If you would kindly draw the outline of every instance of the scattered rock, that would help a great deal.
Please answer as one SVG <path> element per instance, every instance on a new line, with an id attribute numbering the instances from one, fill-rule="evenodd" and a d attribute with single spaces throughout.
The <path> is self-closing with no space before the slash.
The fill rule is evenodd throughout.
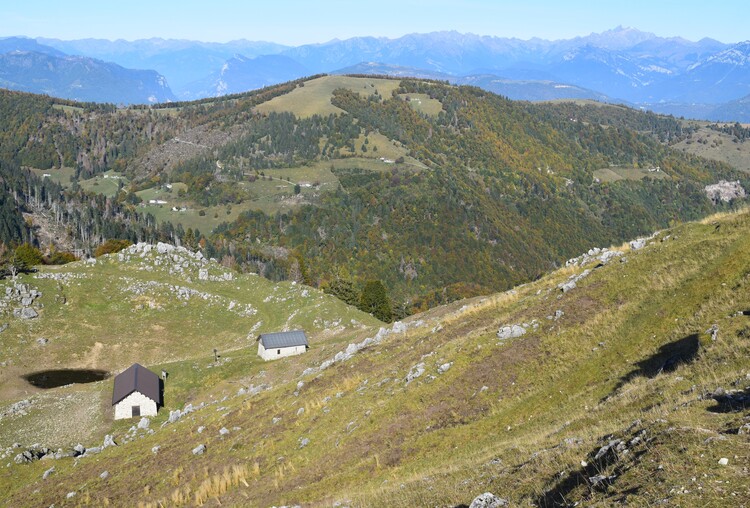
<path id="1" fill-rule="evenodd" d="M 219 434 L 223 436 L 226 435 L 227 435 L 231 432 L 229 430 L 224 427 L 223 427 L 219 430 Z"/>
<path id="2" fill-rule="evenodd" d="M 49 343 L 49 339 L 45 338 L 39 338 L 35 341 L 41 346 L 44 346 L 48 344 Z"/>
<path id="3" fill-rule="evenodd" d="M 109 479 L 110 474 L 109 472 L 105 470 L 99 476 L 101 479 L 106 480 L 108 477 Z"/>
<path id="4" fill-rule="evenodd" d="M 631 250 L 638 250 L 644 248 L 646 244 L 646 239 L 640 238 L 629 242 L 629 247 L 630 245 Z"/>
<path id="5" fill-rule="evenodd" d="M 18 317 L 22 319 L 33 319 L 38 317 L 38 313 L 34 309 L 30 307 L 25 307 L 21 309 L 14 309 L 14 316 Z"/>
<path id="6" fill-rule="evenodd" d="M 443 364 L 438 367 L 438 373 L 441 374 L 445 373 L 446 372 L 452 367 L 453 363 L 454 362 L 450 362 Z"/>
<path id="7" fill-rule="evenodd" d="M 470 504 L 469 508 L 496 508 L 509 506 L 509 503 L 506 499 L 500 498 L 489 492 L 486 492 L 476 497 Z"/>
<path id="8" fill-rule="evenodd" d="M 114 440 L 112 435 L 105 435 L 105 436 L 102 448 L 106 448 L 112 446 L 117 446 L 117 444 Z"/>
<path id="9" fill-rule="evenodd" d="M 571 276 L 567 281 L 562 283 L 558 285 L 558 288 L 564 293 L 576 288 L 579 281 L 586 277 L 591 273 L 591 269 L 585 269 L 582 273 L 575 275 Z"/>
<path id="10" fill-rule="evenodd" d="M 200 455 L 204 454 L 206 450 L 206 446 L 203 444 L 201 444 L 192 450 L 192 454 L 195 455 Z"/>
<path id="11" fill-rule="evenodd" d="M 729 459 L 727 458 L 721 458 L 718 462 L 718 464 L 724 466 L 728 465 L 729 461 Z"/>
<path id="12" fill-rule="evenodd" d="M 158 454 L 160 450 L 160 445 L 157 445 L 153 447 L 152 448 L 151 450 L 153 454 Z"/>
<path id="13" fill-rule="evenodd" d="M 305 413 L 305 409 L 304 407 L 300 407 L 295 415 L 300 416 Z"/>
<path id="14" fill-rule="evenodd" d="M 594 457 L 594 461 L 598 461 L 606 456 L 610 454 L 615 454 L 616 452 L 624 450 L 625 446 L 622 440 L 618 439 L 610 440 L 607 445 L 601 447 Z"/>
<path id="15" fill-rule="evenodd" d="M 205 429 L 205 426 L 199 426 L 197 430 L 198 433 L 202 433 Z"/>
<path id="16" fill-rule="evenodd" d="M 170 410 L 169 416 L 167 422 L 168 423 L 173 423 L 177 421 L 182 417 L 182 412 L 178 409 L 174 410 Z"/>
<path id="17" fill-rule="evenodd" d="M 299 438 L 299 444 L 300 442 L 299 448 L 303 448 L 309 444 L 310 442 L 311 441 L 307 438 Z"/>
<path id="18" fill-rule="evenodd" d="M 407 385 L 408 384 L 415 379 L 421 376 L 425 371 L 425 364 L 426 363 L 422 362 L 414 366 L 413 366 L 407 375 L 405 380 Z"/>
<path id="19" fill-rule="evenodd" d="M 718 324 L 713 324 L 705 333 L 709 334 L 711 338 L 712 341 L 716 341 L 718 337 L 719 328 Z"/>
<path id="20" fill-rule="evenodd" d="M 605 475 L 599 474 L 588 478 L 589 481 L 594 488 L 601 486 L 605 486 L 612 483 L 616 479 L 616 475 L 611 475 L 609 476 Z"/>
<path id="21" fill-rule="evenodd" d="M 77 493 L 74 491 L 67 493 L 66 498 L 69 499 L 70 499 L 76 496 Z"/>
<path id="22" fill-rule="evenodd" d="M 82 444 L 79 443 L 73 447 L 74 452 L 75 452 L 79 455 L 81 455 L 85 453 L 86 449 Z"/>
<path id="23" fill-rule="evenodd" d="M 43 473 L 42 479 L 45 480 L 52 474 L 55 472 L 55 468 L 54 466 L 50 468 Z"/>
<path id="24" fill-rule="evenodd" d="M 0 413 L 0 418 L 6 417 L 19 416 L 24 416 L 28 414 L 27 410 L 31 407 L 32 403 L 31 399 L 24 399 L 9 406 L 4 412 Z"/>
<path id="25" fill-rule="evenodd" d="M 527 330 L 523 327 L 517 324 L 508 325 L 501 327 L 497 333 L 497 337 L 501 340 L 503 340 L 520 337 L 525 334 Z"/>
<path id="26" fill-rule="evenodd" d="M 150 423 L 150 419 L 147 417 L 142 417 L 137 426 L 138 429 L 140 429 L 144 430 L 149 428 Z"/>
<path id="27" fill-rule="evenodd" d="M 82 456 L 84 457 L 96 454 L 101 452 L 102 448 L 100 447 L 90 447 L 92 448 L 87 448 L 85 452 Z"/>

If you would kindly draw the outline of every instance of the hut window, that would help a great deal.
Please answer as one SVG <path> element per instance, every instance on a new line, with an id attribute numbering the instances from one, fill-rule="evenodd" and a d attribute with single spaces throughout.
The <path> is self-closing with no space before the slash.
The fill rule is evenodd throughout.
<path id="1" fill-rule="evenodd" d="M 131 411 L 132 409 L 132 417 L 140 416 L 140 406 L 132 406 Z"/>
<path id="2" fill-rule="evenodd" d="M 280 354 L 281 352 L 281 351 L 279 348 L 277 351 L 277 354 Z"/>

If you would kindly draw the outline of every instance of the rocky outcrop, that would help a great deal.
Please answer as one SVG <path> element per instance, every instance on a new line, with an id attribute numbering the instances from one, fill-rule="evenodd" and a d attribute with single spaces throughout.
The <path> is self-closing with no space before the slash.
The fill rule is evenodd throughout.
<path id="1" fill-rule="evenodd" d="M 739 180 L 735 181 L 728 181 L 722 180 L 717 183 L 712 185 L 708 185 L 703 189 L 707 197 L 715 204 L 722 202 L 727 203 L 735 199 L 742 199 L 746 197 L 746 192 Z"/>
<path id="2" fill-rule="evenodd" d="M 5 288 L 5 295 L 0 300 L 0 310 L 13 307 L 13 313 L 14 317 L 27 320 L 36 318 L 40 315 L 34 307 L 36 304 L 37 310 L 43 306 L 35 301 L 42 296 L 42 293 L 26 284 L 20 283 L 14 283 L 13 285 Z"/>
<path id="3" fill-rule="evenodd" d="M 486 492 L 476 497 L 469 506 L 469 508 L 497 508 L 509 506 L 508 501 L 502 498 L 500 498 L 489 492 Z"/>
<path id="4" fill-rule="evenodd" d="M 586 277 L 591 273 L 591 269 L 585 269 L 582 273 L 571 276 L 568 280 L 558 285 L 558 288 L 564 293 L 576 288 L 579 281 Z"/>
<path id="5" fill-rule="evenodd" d="M 506 325 L 500 328 L 497 333 L 497 337 L 501 340 L 505 340 L 519 337 L 525 334 L 528 331 L 523 326 L 516 324 L 511 325 Z"/>

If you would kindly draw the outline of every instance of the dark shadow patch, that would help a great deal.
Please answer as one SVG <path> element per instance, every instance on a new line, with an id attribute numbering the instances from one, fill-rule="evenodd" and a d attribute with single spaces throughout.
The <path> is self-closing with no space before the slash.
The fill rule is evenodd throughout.
<path id="1" fill-rule="evenodd" d="M 711 394 L 710 397 L 714 399 L 717 403 L 716 405 L 708 408 L 708 411 L 715 413 L 729 413 L 740 412 L 750 408 L 750 387 L 742 390 L 727 392 L 722 391 Z"/>
<path id="2" fill-rule="evenodd" d="M 660 347 L 656 353 L 641 361 L 636 364 L 636 368 L 620 379 L 612 393 L 616 393 L 619 389 L 639 376 L 652 378 L 661 373 L 674 371 L 681 364 L 691 363 L 696 357 L 700 349 L 700 343 L 699 334 L 696 333 L 666 344 Z"/>
<path id="3" fill-rule="evenodd" d="M 62 369 L 58 370 L 48 370 L 35 372 L 22 376 L 28 383 L 38 388 L 49 389 L 72 384 L 85 384 L 104 380 L 110 377 L 110 373 L 102 370 L 82 369 Z"/>
<path id="4" fill-rule="evenodd" d="M 159 401 L 157 401 L 157 409 L 164 407 L 164 399 L 165 381 L 162 377 L 159 380 Z"/>
<path id="5" fill-rule="evenodd" d="M 534 506 L 549 508 L 566 508 L 580 505 L 590 498 L 594 492 L 615 494 L 611 490 L 617 480 L 624 472 L 638 464 L 645 452 L 643 441 L 645 433 L 641 431 L 639 445 L 634 445 L 640 449 L 632 449 L 633 441 L 628 445 L 624 439 L 611 439 L 611 435 L 604 438 L 607 444 L 591 451 L 587 456 L 586 465 L 572 471 L 565 477 L 560 479 L 549 489 L 533 501 Z M 620 499 L 626 499 L 628 495 L 634 494 L 638 489 L 619 492 Z"/>
<path id="6" fill-rule="evenodd" d="M 637 495 L 640 491 L 642 487 L 641 486 L 637 486 L 626 490 L 622 492 L 620 496 L 616 500 L 617 503 L 624 505 L 628 505 L 628 497 Z"/>

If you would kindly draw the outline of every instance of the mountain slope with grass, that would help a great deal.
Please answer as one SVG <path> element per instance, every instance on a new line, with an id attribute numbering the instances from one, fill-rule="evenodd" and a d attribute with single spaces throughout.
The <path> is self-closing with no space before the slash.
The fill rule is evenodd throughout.
<path id="1" fill-rule="evenodd" d="M 76 245 L 81 252 L 91 253 L 108 238 L 183 244 L 234 267 L 272 279 L 305 282 L 340 296 L 342 286 L 360 294 L 368 282 L 380 281 L 387 289 L 395 318 L 460 298 L 507 289 L 557 267 L 569 257 L 597 245 L 617 243 L 640 234 L 736 206 L 744 198 L 741 191 L 727 201 L 711 199 L 705 188 L 726 181 L 748 189 L 748 176 L 730 165 L 673 150 L 668 144 L 686 136 L 684 121 L 621 107 L 566 103 L 529 104 L 510 100 L 477 88 L 416 79 L 397 80 L 367 76 L 316 76 L 249 93 L 162 107 L 117 109 L 12 93 L 0 95 L 3 118 L 9 119 L 2 149 L 9 173 L 19 175 L 9 193 L 29 219 L 33 243 Z M 58 237 L 33 232 L 60 231 Z M 89 209 L 96 220 L 85 220 Z"/>
<path id="2" fill-rule="evenodd" d="M 170 370 L 164 393 L 167 406 L 152 420 L 111 423 L 102 402 L 99 431 L 88 436 L 83 448 L 99 447 L 107 434 L 118 444 L 74 458 L 42 459 L 16 465 L 13 457 L 32 446 L 27 440 L 14 449 L 6 440 L 0 483 L 7 506 L 139 505 L 304 506 L 464 506 L 485 491 L 521 506 L 614 505 L 743 506 L 750 494 L 747 472 L 750 386 L 748 364 L 750 273 L 750 213 L 743 211 L 666 229 L 616 248 L 591 250 L 559 270 L 509 291 L 439 307 L 383 329 L 345 326 L 337 340 L 314 342 L 308 354 L 265 364 L 254 358 L 252 346 L 229 353 L 217 362 L 202 344 L 192 347 L 170 340 L 179 351 L 149 349 L 150 368 Z M 115 256 L 91 266 L 77 265 L 70 272 L 119 272 L 129 265 L 144 277 L 153 277 L 134 252 L 121 261 Z M 82 391 L 106 401 L 113 384 L 110 380 L 49 390 L 43 396 L 69 400 Z M 55 290 L 45 288 L 39 302 L 44 304 L 34 335 L 46 333 L 47 317 L 55 317 Z M 33 398 L 23 417 L 10 409 L 10 399 L 2 408 L 4 430 L 17 421 L 37 422 Z M 69 451 L 75 437 L 37 444 Z M 115 330 L 132 317 L 109 313 L 107 327 Z M 25 356 L 39 346 L 18 340 L 19 355 Z M 212 300 L 190 299 L 193 315 Z M 276 323 L 286 321 L 293 306 L 280 310 Z M 155 274 L 175 269 L 167 262 L 153 268 Z M 238 281 L 216 282 L 229 291 Z M 189 326 L 181 328 L 188 338 L 197 333 Z M 217 322 L 212 335 L 225 337 Z M 56 272 L 42 271 L 40 283 Z M 146 304 L 141 312 L 160 312 Z"/>
<path id="3" fill-rule="evenodd" d="M 30 386 L 27 380 L 47 378 L 50 385 L 66 384 L 68 380 L 63 373 L 59 384 L 51 370 L 76 369 L 84 379 L 88 372 L 109 374 L 121 371 L 135 361 L 145 364 L 185 361 L 217 350 L 226 362 L 236 351 L 256 347 L 255 339 L 260 333 L 285 330 L 305 329 L 314 343 L 336 342 L 346 332 L 347 337 L 380 323 L 369 315 L 350 308 L 338 300 L 311 288 L 288 282 L 276 284 L 255 275 L 238 274 L 183 248 L 164 244 L 136 244 L 116 254 L 19 275 L 15 281 L 9 278 L 2 282 L 4 324 L 0 338 L 2 349 L 0 376 L 0 395 L 3 399 L 22 398 L 27 394 L 43 395 L 43 391 Z M 14 425 L 3 420 L 3 441 L 12 441 L 26 437 L 36 442 L 48 439 L 42 431 L 54 432 L 48 427 L 35 425 L 33 416 Z M 88 420 L 80 429 L 82 439 L 100 426 L 100 420 Z M 72 372 L 69 379 L 76 380 L 76 373 Z"/>

